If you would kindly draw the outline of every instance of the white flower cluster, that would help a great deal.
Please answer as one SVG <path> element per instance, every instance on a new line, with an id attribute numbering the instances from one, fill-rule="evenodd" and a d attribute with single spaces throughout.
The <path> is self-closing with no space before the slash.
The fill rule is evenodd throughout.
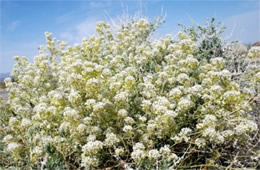
<path id="1" fill-rule="evenodd" d="M 97 154 L 103 147 L 103 143 L 100 141 L 89 141 L 87 144 L 82 147 L 83 154 L 84 153 L 85 153 L 89 155 Z"/>
<path id="2" fill-rule="evenodd" d="M 145 159 L 147 155 L 146 151 L 145 150 L 145 146 L 141 143 L 136 143 L 133 147 L 133 152 L 131 154 L 132 159 L 133 159 L 137 162 L 139 162 Z"/>
<path id="3" fill-rule="evenodd" d="M 211 127 L 207 127 L 209 128 L 206 128 L 203 132 L 202 136 L 209 139 L 210 142 L 214 142 L 215 143 L 220 144 L 224 142 L 224 137 L 218 132 L 216 132 L 215 128 Z"/>
<path id="4" fill-rule="evenodd" d="M 183 141 L 188 142 L 190 140 L 189 133 L 190 133 L 193 131 L 189 128 L 182 128 L 179 134 L 175 136 L 172 138 L 171 139 L 175 141 L 177 143 L 179 143 Z"/>
<path id="5" fill-rule="evenodd" d="M 205 117 L 202 121 L 202 123 L 198 123 L 197 125 L 197 129 L 200 129 L 206 127 L 210 127 L 208 126 L 213 127 L 217 126 L 216 125 L 217 119 L 214 115 L 205 115 Z"/>
<path id="6" fill-rule="evenodd" d="M 238 135 L 244 134 L 250 132 L 256 131 L 257 129 L 257 125 L 254 121 L 248 120 L 242 120 L 234 129 L 235 133 Z"/>
<path id="7" fill-rule="evenodd" d="M 105 142 L 105 145 L 110 146 L 114 146 L 115 145 L 120 141 L 114 133 L 108 133 L 106 136 L 106 138 L 104 142 Z"/>
<path id="8" fill-rule="evenodd" d="M 253 59 L 259 59 L 260 57 L 260 47 L 258 46 L 254 46 L 256 47 L 251 47 L 248 53 L 248 58 Z"/>
<path id="9" fill-rule="evenodd" d="M 134 167 L 147 161 L 163 164 L 167 162 L 177 164 L 181 159 L 190 158 L 187 146 L 192 145 L 197 146 L 199 151 L 206 146 L 210 147 L 214 144 L 225 145 L 226 139 L 235 139 L 239 140 L 257 130 L 257 125 L 246 113 L 251 109 L 247 101 L 251 96 L 240 91 L 240 86 L 232 81 L 230 72 L 224 69 L 225 63 L 222 58 L 215 58 L 208 61 L 199 59 L 194 53 L 197 43 L 184 33 L 178 33 L 179 40 L 174 40 L 169 36 L 153 41 L 149 38 L 160 22 L 152 23 L 146 19 L 134 20 L 124 24 L 116 30 L 112 29 L 109 25 L 102 22 L 97 24 L 97 35 L 84 40 L 79 44 L 72 46 L 67 46 L 65 42 L 55 40 L 50 33 L 46 33 L 47 47 L 39 47 L 39 55 L 35 57 L 34 62 L 30 63 L 25 57 L 16 57 L 16 64 L 12 73 L 13 79 L 6 78 L 5 82 L 10 94 L 7 104 L 1 105 L 0 116 L 0 132 L 4 131 L 1 139 L 7 149 L 3 151 L 7 155 L 12 152 L 21 153 L 12 155 L 17 160 L 23 162 L 25 157 L 38 165 L 40 161 L 52 156 L 42 148 L 55 148 L 63 158 L 67 163 L 76 162 L 84 168 L 96 168 L 103 164 L 120 164 L 124 162 Z M 251 48 L 250 56 L 254 58 L 258 56 L 258 48 Z M 259 80 L 260 74 L 255 77 Z"/>
<path id="10" fill-rule="evenodd" d="M 16 151 L 20 148 L 21 148 L 21 145 L 18 143 L 14 142 L 10 142 L 9 144 L 8 142 L 7 151 L 11 152 L 15 152 Z"/>
<path id="11" fill-rule="evenodd" d="M 186 111 L 190 109 L 194 106 L 194 103 L 188 98 L 181 98 L 178 104 L 178 110 L 181 111 L 185 112 Z"/>
<path id="12" fill-rule="evenodd" d="M 160 154 L 158 150 L 154 149 L 153 149 L 149 151 L 148 154 L 148 158 L 152 160 L 157 160 L 160 156 Z"/>

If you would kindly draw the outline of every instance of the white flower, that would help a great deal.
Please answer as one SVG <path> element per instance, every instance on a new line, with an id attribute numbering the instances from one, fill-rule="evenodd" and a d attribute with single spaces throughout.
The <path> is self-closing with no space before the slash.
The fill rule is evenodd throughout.
<path id="1" fill-rule="evenodd" d="M 48 104 L 49 100 L 47 96 L 41 96 L 39 100 L 40 101 L 39 105 L 42 104 L 40 105 L 45 106 L 47 102 Z M 48 94 L 52 92 L 52 91 L 47 94 L 50 95 Z"/>
<path id="2" fill-rule="evenodd" d="M 126 124 L 127 124 L 131 125 L 135 123 L 134 119 L 130 117 L 126 117 L 124 120 Z"/>
<path id="3" fill-rule="evenodd" d="M 141 143 L 140 142 L 136 143 L 133 147 L 133 150 L 144 150 L 145 148 L 145 146 Z"/>
<path id="4" fill-rule="evenodd" d="M 18 148 L 21 148 L 21 144 L 14 142 L 10 142 L 12 143 L 9 143 L 7 147 L 7 151 L 12 152 L 14 152 L 20 149 Z"/>
<path id="5" fill-rule="evenodd" d="M 40 147 L 36 146 L 32 151 L 32 155 L 33 154 L 39 155 L 43 153 L 42 149 Z"/>
<path id="6" fill-rule="evenodd" d="M 105 103 L 101 102 L 97 102 L 99 103 L 94 104 L 93 109 L 94 112 L 100 112 L 104 111 Z"/>
<path id="7" fill-rule="evenodd" d="M 215 94 L 220 95 L 222 94 L 223 88 L 221 86 L 217 85 L 213 85 L 210 90 Z"/>
<path id="8" fill-rule="evenodd" d="M 177 117 L 178 113 L 174 111 L 170 110 L 168 110 L 165 112 L 165 116 L 170 117 L 168 118 L 173 118 Z"/>
<path id="9" fill-rule="evenodd" d="M 227 70 L 225 69 L 220 72 L 218 72 L 218 76 L 224 79 L 226 79 L 230 80 L 231 76 L 231 73 Z"/>
<path id="10" fill-rule="evenodd" d="M 123 118 L 126 117 L 127 117 L 128 113 L 125 109 L 121 109 L 118 111 L 118 115 Z"/>
<path id="11" fill-rule="evenodd" d="M 226 138 L 230 137 L 234 135 L 234 131 L 230 130 L 226 130 L 221 133 L 222 134 L 224 138 Z"/>
<path id="12" fill-rule="evenodd" d="M 181 40 L 187 39 L 188 37 L 186 34 L 180 31 L 176 34 L 178 34 L 178 38 Z"/>
<path id="13" fill-rule="evenodd" d="M 158 99 L 155 103 L 154 101 L 154 104 L 162 106 L 169 107 L 170 103 L 168 99 L 165 97 L 158 97 Z"/>
<path id="14" fill-rule="evenodd" d="M 203 94 L 203 87 L 200 85 L 196 85 L 190 88 L 189 89 L 188 91 L 192 94 L 196 96 L 200 96 L 201 94 L 202 92 Z"/>
<path id="15" fill-rule="evenodd" d="M 54 138 L 50 136 L 42 136 L 42 142 L 43 140 L 44 144 L 48 144 L 53 142 L 54 140 Z"/>
<path id="16" fill-rule="evenodd" d="M 104 67 L 101 65 L 95 65 L 95 71 L 99 72 L 103 72 L 102 71 Z"/>
<path id="17" fill-rule="evenodd" d="M 235 133 L 238 135 L 247 134 L 245 133 L 252 131 L 250 132 L 255 131 L 257 130 L 257 125 L 254 121 L 248 120 L 244 120 L 234 128 Z"/>
<path id="18" fill-rule="evenodd" d="M 140 116 L 139 119 L 141 122 L 146 122 L 147 118 L 144 116 Z"/>
<path id="19" fill-rule="evenodd" d="M 90 141 L 82 147 L 82 151 L 85 153 L 94 155 L 98 153 L 99 151 L 103 149 L 103 143 L 101 141 L 95 140 L 97 141 Z"/>
<path id="20" fill-rule="evenodd" d="M 102 70 L 104 71 L 101 73 L 105 76 L 111 76 L 112 74 L 110 70 L 106 68 Z"/>
<path id="21" fill-rule="evenodd" d="M 153 109 L 155 114 L 162 114 L 166 112 L 167 111 L 167 107 L 165 106 L 164 106 L 157 104 L 153 104 Z"/>
<path id="22" fill-rule="evenodd" d="M 194 103 L 190 100 L 187 98 L 183 98 L 185 97 L 181 98 L 178 104 L 178 109 L 181 111 L 186 111 L 190 109 L 194 106 Z"/>
<path id="23" fill-rule="evenodd" d="M 208 141 L 214 142 L 218 144 L 220 144 L 224 142 L 224 137 L 218 132 L 215 131 L 217 130 L 213 129 L 215 128 L 209 127 L 203 131 L 202 136 L 205 137 L 206 137 L 210 140 Z"/>
<path id="24" fill-rule="evenodd" d="M 69 95 L 68 98 L 68 99 L 70 102 L 75 104 L 80 101 L 81 97 L 79 93 L 80 92 L 78 92 L 74 90 L 72 90 Z"/>
<path id="25" fill-rule="evenodd" d="M 149 111 L 150 108 L 152 103 L 151 102 L 150 100 L 143 100 L 141 105 L 143 110 L 146 112 Z"/>
<path id="26" fill-rule="evenodd" d="M 200 148 L 206 145 L 206 140 L 202 138 L 197 138 L 195 141 L 195 145 L 196 145 Z"/>
<path id="27" fill-rule="evenodd" d="M 146 155 L 145 151 L 141 150 L 137 149 L 139 150 L 134 150 L 131 154 L 132 159 L 136 162 L 140 162 L 141 160 L 145 159 Z"/>
<path id="28" fill-rule="evenodd" d="M 31 120 L 27 119 L 28 118 L 23 118 L 21 124 L 21 126 L 26 127 L 33 125 L 32 124 Z"/>
<path id="29" fill-rule="evenodd" d="M 210 62 L 215 66 L 219 67 L 217 68 L 222 68 L 224 66 L 225 62 L 223 58 L 219 57 L 214 57 L 216 58 L 212 58 Z"/>
<path id="30" fill-rule="evenodd" d="M 77 111 L 69 107 L 66 107 L 64 110 L 63 116 L 64 115 L 66 117 L 72 118 L 76 118 L 78 115 Z"/>
<path id="31" fill-rule="evenodd" d="M 87 137 L 87 141 L 93 141 L 93 143 L 96 139 L 96 136 L 94 135 L 90 135 Z"/>
<path id="32" fill-rule="evenodd" d="M 154 132 L 156 128 L 157 127 L 155 123 L 148 123 L 147 127 L 147 131 L 150 133 L 154 133 Z"/>
<path id="33" fill-rule="evenodd" d="M 203 122 L 196 125 L 197 129 L 200 129 L 206 126 L 210 126 L 215 127 L 215 125 L 217 121 L 216 117 L 213 115 L 205 115 L 205 118 L 201 121 Z"/>
<path id="34" fill-rule="evenodd" d="M 48 94 L 48 96 L 53 104 L 58 105 L 61 103 L 59 102 L 63 100 L 63 96 L 61 92 L 57 91 L 50 91 Z"/>
<path id="35" fill-rule="evenodd" d="M 92 118 L 87 116 L 87 117 L 84 118 L 83 121 L 86 125 L 90 125 L 91 124 Z"/>
<path id="36" fill-rule="evenodd" d="M 162 155 L 162 156 L 166 157 L 170 155 L 171 151 L 168 145 L 164 145 L 166 146 L 160 148 L 160 152 Z"/>
<path id="37" fill-rule="evenodd" d="M 40 103 L 36 105 L 33 110 L 34 110 L 35 113 L 39 113 L 40 114 L 45 113 L 48 107 L 47 108 L 47 104 L 43 103 Z"/>
<path id="38" fill-rule="evenodd" d="M 87 85 L 92 86 L 97 86 L 99 82 L 99 80 L 95 78 L 92 78 L 87 81 Z"/>
<path id="39" fill-rule="evenodd" d="M 49 32 L 45 32 L 45 37 L 47 40 L 51 40 L 52 38 L 52 33 Z"/>
<path id="40" fill-rule="evenodd" d="M 182 96 L 182 92 L 179 88 L 175 88 L 173 89 L 169 92 L 169 96 L 174 98 L 177 99 L 175 98 L 180 98 Z"/>
<path id="41" fill-rule="evenodd" d="M 70 123 L 66 122 L 65 122 L 61 123 L 61 124 L 59 128 L 59 131 L 65 131 L 69 129 L 70 127 Z"/>
<path id="42" fill-rule="evenodd" d="M 254 78 L 256 82 L 260 82 L 260 72 L 259 72 L 255 74 Z"/>
<path id="43" fill-rule="evenodd" d="M 9 126 L 13 126 L 17 124 L 19 121 L 16 117 L 11 117 L 9 120 Z"/>
<path id="44" fill-rule="evenodd" d="M 11 135 L 7 135 L 3 138 L 3 142 L 8 143 L 13 139 L 13 136 Z"/>
<path id="45" fill-rule="evenodd" d="M 127 133 L 131 133 L 133 128 L 131 128 L 133 127 L 129 125 L 125 125 L 123 128 L 123 131 Z"/>
<path id="46" fill-rule="evenodd" d="M 221 144 L 224 143 L 224 139 L 225 140 L 223 136 L 219 133 L 217 133 L 216 136 L 215 141 L 217 144 Z"/>
<path id="47" fill-rule="evenodd" d="M 158 150 L 154 149 L 153 149 L 149 151 L 148 154 L 148 158 L 151 159 L 158 159 L 160 156 L 160 154 Z"/>
<path id="48" fill-rule="evenodd" d="M 256 46 L 252 47 L 251 47 L 248 53 L 248 58 L 253 59 L 259 59 L 260 57 L 260 47 Z"/>
<path id="49" fill-rule="evenodd" d="M 180 158 L 174 153 L 172 153 L 168 156 L 170 157 L 167 157 L 168 161 L 176 161 Z"/>
<path id="50" fill-rule="evenodd" d="M 226 103 L 234 102 L 238 100 L 240 97 L 240 92 L 236 91 L 232 90 L 234 91 L 228 91 L 224 93 L 223 97 Z"/>
<path id="51" fill-rule="evenodd" d="M 120 141 L 114 133 L 108 133 L 107 135 L 106 133 L 106 138 L 104 143 L 106 144 L 104 145 L 111 146 L 112 146 L 116 144 Z"/>
<path id="52" fill-rule="evenodd" d="M 194 56 L 189 55 L 186 59 L 187 66 L 190 68 L 196 68 L 198 65 L 198 60 L 194 58 L 192 57 Z"/>
<path id="53" fill-rule="evenodd" d="M 7 84 L 12 82 L 12 81 L 10 77 L 8 77 L 4 79 L 4 82 Z"/>
<path id="54" fill-rule="evenodd" d="M 188 142 L 190 140 L 189 133 L 190 133 L 193 131 L 189 128 L 182 128 L 178 135 L 172 138 L 172 140 L 177 141 L 175 142 L 179 143 L 183 141 Z"/>
<path id="55" fill-rule="evenodd" d="M 127 99 L 129 94 L 126 92 L 121 92 L 117 94 L 114 98 L 115 102 L 119 103 L 126 102 Z"/>
<path id="56" fill-rule="evenodd" d="M 86 108 L 90 109 L 96 104 L 96 100 L 94 99 L 88 99 L 85 104 Z"/>
<path id="57" fill-rule="evenodd" d="M 57 114 L 57 108 L 55 106 L 51 106 L 47 108 L 47 112 L 48 112 L 54 115 Z"/>
<path id="58" fill-rule="evenodd" d="M 98 159 L 94 157 L 86 156 L 85 155 L 82 159 L 81 164 L 82 167 L 91 168 L 93 166 L 97 166 L 98 164 Z"/>
<path id="59" fill-rule="evenodd" d="M 203 131 L 202 137 L 203 136 L 204 137 L 208 137 L 212 139 L 216 137 L 216 132 L 214 128 L 210 127 L 206 129 Z"/>
<path id="60" fill-rule="evenodd" d="M 208 87 L 212 85 L 212 80 L 210 78 L 206 78 L 202 80 L 202 85 Z"/>
<path id="61" fill-rule="evenodd" d="M 187 74 L 183 73 L 182 73 L 178 75 L 177 80 L 179 83 L 184 84 L 185 84 L 185 82 L 190 80 L 190 79 Z"/>
<path id="62" fill-rule="evenodd" d="M 133 83 L 135 80 L 136 79 L 132 76 L 127 76 L 125 79 L 126 83 Z"/>
<path id="63" fill-rule="evenodd" d="M 124 152 L 124 148 L 120 147 L 121 148 L 116 148 L 115 150 L 115 154 L 116 156 L 120 156 L 124 154 L 125 150 Z"/>
<path id="64" fill-rule="evenodd" d="M 83 124 L 79 124 L 77 128 L 77 130 L 80 134 L 84 134 L 85 131 L 85 134 L 87 130 L 87 126 Z"/>

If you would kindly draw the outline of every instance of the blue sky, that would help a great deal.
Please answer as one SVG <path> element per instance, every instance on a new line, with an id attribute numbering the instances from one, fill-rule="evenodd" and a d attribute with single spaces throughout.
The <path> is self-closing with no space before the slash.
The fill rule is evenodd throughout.
<path id="1" fill-rule="evenodd" d="M 33 57 L 38 54 L 37 49 L 40 45 L 45 45 L 44 31 L 52 32 L 54 37 L 67 41 L 72 45 L 80 40 L 84 37 L 94 34 L 95 26 L 96 22 L 102 20 L 108 22 L 114 21 L 117 22 L 119 17 L 126 13 L 132 17 L 137 11 L 141 11 L 143 16 L 146 16 L 151 19 L 162 14 L 166 14 L 166 21 L 157 32 L 158 36 L 164 35 L 168 33 L 175 34 L 178 30 L 178 23 L 182 23 L 190 26 L 193 20 L 203 25 L 207 18 L 215 17 L 218 21 L 222 21 L 227 27 L 226 36 L 230 36 L 231 40 L 240 40 L 245 43 L 253 43 L 260 40 L 260 0 L 179 0 L 136 0 L 120 0 L 84 0 L 78 1 L 69 0 L 65 1 L 59 0 L 33 0 L 27 1 L 19 0 L 0 0 L 0 27 L 1 31 L 0 36 L 0 73 L 5 73 L 11 71 L 14 63 L 13 56 L 25 56 L 31 61 L 33 61 Z"/>

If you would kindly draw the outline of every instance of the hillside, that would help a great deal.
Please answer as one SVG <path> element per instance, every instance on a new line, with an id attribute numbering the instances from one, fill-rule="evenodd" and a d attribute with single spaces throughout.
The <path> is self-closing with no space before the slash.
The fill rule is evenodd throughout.
<path id="1" fill-rule="evenodd" d="M 4 81 L 5 78 L 10 77 L 10 73 L 0 73 L 0 81 Z"/>

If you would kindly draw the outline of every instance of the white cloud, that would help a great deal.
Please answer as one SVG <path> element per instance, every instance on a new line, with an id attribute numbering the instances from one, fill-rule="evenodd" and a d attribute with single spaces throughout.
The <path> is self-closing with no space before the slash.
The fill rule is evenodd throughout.
<path id="1" fill-rule="evenodd" d="M 70 28 L 66 31 L 62 32 L 59 36 L 61 39 L 67 41 L 71 43 L 77 43 L 81 41 L 83 37 L 88 37 L 95 34 L 96 24 L 99 20 L 98 18 L 92 17 L 86 19 L 80 23 Z"/>
<path id="2" fill-rule="evenodd" d="M 86 8 L 91 10 L 92 9 L 94 10 L 98 8 L 103 9 L 109 8 L 112 4 L 113 2 L 113 0 L 99 0 L 95 1 L 89 1 L 88 3 L 84 3 L 83 1 L 83 8 Z"/>
<path id="3" fill-rule="evenodd" d="M 110 5 L 110 2 L 108 1 L 92 1 L 89 3 L 89 7 L 92 8 L 103 8 Z"/>
<path id="4" fill-rule="evenodd" d="M 224 25 L 226 25 L 227 29 L 226 32 L 226 36 L 231 35 L 230 39 L 233 40 L 240 40 L 245 43 L 253 43 L 260 40 L 260 11 L 258 10 L 254 11 L 252 11 L 229 17 L 223 21 Z"/>
<path id="5" fill-rule="evenodd" d="M 75 40 L 75 38 L 72 33 L 68 31 L 69 32 L 63 32 L 59 35 L 61 39 L 71 42 L 74 42 Z"/>
<path id="6" fill-rule="evenodd" d="M 77 25 L 76 26 L 75 28 L 77 32 L 78 36 L 83 37 L 89 36 L 94 34 L 95 32 L 96 24 L 98 21 L 98 19 L 94 18 L 91 18 L 87 19 L 81 23 Z"/>
<path id="7" fill-rule="evenodd" d="M 9 25 L 9 31 L 13 31 L 20 25 L 21 21 L 17 20 L 17 21 L 10 22 L 12 23 Z"/>

